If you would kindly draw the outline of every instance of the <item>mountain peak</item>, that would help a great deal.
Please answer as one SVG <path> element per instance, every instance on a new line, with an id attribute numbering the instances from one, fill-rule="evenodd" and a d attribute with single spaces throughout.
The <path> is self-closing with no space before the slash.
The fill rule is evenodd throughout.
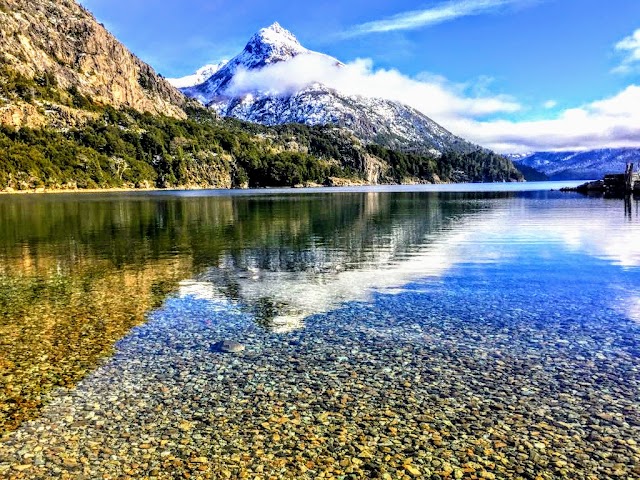
<path id="1" fill-rule="evenodd" d="M 300 43 L 294 34 L 284 28 L 277 22 L 271 25 L 262 29 L 253 36 L 247 44 L 242 55 L 244 57 L 242 63 L 251 68 L 261 67 L 265 65 L 290 59 L 300 54 L 309 52 Z"/>
<path id="2" fill-rule="evenodd" d="M 170 84 L 177 88 L 187 88 L 202 84 L 225 66 L 228 62 L 226 59 L 216 64 L 209 64 L 202 67 L 192 74 L 179 78 L 167 78 Z"/>
<path id="3" fill-rule="evenodd" d="M 269 26 L 262 29 L 260 30 L 263 31 L 271 31 L 279 33 L 288 33 L 288 34 L 292 33 L 282 27 L 279 22 L 275 21 L 274 23 Z"/>
<path id="4" fill-rule="evenodd" d="M 445 151 L 468 152 L 475 151 L 479 148 L 455 136 L 415 109 L 390 100 L 351 95 L 322 84 L 322 72 L 315 78 L 311 78 L 314 68 L 309 68 L 313 63 L 296 65 L 294 59 L 300 57 L 318 61 L 318 65 L 343 66 L 338 60 L 327 55 L 304 48 L 293 34 L 276 22 L 253 35 L 243 51 L 201 85 L 181 90 L 188 96 L 197 99 L 220 115 L 268 125 L 291 123 L 301 123 L 309 125 L 334 125 L 348 130 L 363 141 L 369 143 L 382 143 L 388 147 L 429 153 L 435 155 Z M 272 68 L 273 78 L 267 71 L 264 77 L 256 71 L 280 63 L 292 62 L 293 68 Z M 279 79 L 281 75 L 300 75 L 300 82 L 295 79 Z"/>
<path id="5" fill-rule="evenodd" d="M 302 47 L 293 33 L 281 26 L 278 22 L 274 22 L 273 24 L 260 30 L 253 38 L 258 38 L 261 42 L 273 45 L 289 43 Z"/>

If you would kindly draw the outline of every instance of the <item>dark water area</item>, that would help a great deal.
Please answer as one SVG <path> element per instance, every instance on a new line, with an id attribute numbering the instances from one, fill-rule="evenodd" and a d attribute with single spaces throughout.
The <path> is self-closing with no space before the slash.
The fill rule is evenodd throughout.
<path id="1" fill-rule="evenodd" d="M 299 191 L 201 192 L 0 197 L 0 433 L 0 476 L 15 478 L 527 478 L 640 478 L 640 209 L 640 203 L 549 191 L 547 185 L 529 184 L 524 192 L 509 184 L 490 191 L 432 191 L 419 187 Z M 214 346 L 221 340 L 239 341 L 246 348 L 240 353 L 220 353 Z"/>

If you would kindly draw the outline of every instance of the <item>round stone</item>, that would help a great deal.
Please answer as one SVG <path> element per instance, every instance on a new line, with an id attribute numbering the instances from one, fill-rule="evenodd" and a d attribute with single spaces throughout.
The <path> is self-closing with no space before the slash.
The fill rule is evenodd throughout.
<path id="1" fill-rule="evenodd" d="M 217 350 L 226 353 L 237 353 L 243 351 L 246 347 L 241 343 L 229 340 L 225 340 L 215 344 L 214 347 Z"/>

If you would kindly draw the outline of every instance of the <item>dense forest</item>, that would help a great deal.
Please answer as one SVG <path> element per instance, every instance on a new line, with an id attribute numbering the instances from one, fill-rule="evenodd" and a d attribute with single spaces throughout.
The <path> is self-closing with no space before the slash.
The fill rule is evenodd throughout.
<path id="1" fill-rule="evenodd" d="M 520 180 L 519 172 L 505 158 L 483 150 L 467 154 L 445 154 L 439 157 L 398 152 L 374 145 L 364 147 L 335 129 L 294 125 L 269 128 L 243 124 L 234 120 L 198 119 L 179 120 L 129 111 L 123 112 L 107 107 L 101 118 L 67 131 L 22 128 L 18 130 L 0 126 L 0 188 L 26 189 L 45 188 L 171 187 L 190 186 L 244 187 L 291 186 L 308 183 L 324 184 L 330 176 L 364 180 L 365 155 L 369 154 L 390 164 L 388 170 L 379 180 L 384 183 L 398 183 L 410 179 L 432 181 L 487 181 Z"/>
<path id="2" fill-rule="evenodd" d="M 468 153 L 420 154 L 396 151 L 377 145 L 365 145 L 347 132 L 333 127 L 312 127 L 296 124 L 271 127 L 220 118 L 197 106 L 187 109 L 188 119 L 180 119 L 141 113 L 131 109 L 116 110 L 112 107 L 99 105 L 73 88 L 65 90 L 58 86 L 54 77 L 45 73 L 32 79 L 5 69 L 0 84 L 0 95 L 34 104 L 52 102 L 89 113 L 86 121 L 73 128 L 20 128 L 0 127 L 0 190 L 135 187 L 139 188 L 214 187 L 230 188 L 330 184 L 333 177 L 355 182 L 370 182 L 372 165 L 376 170 L 375 181 L 379 183 L 513 181 L 522 179 L 520 172 L 505 158 L 483 149 Z"/>
<path id="3" fill-rule="evenodd" d="M 426 155 L 392 150 L 375 144 L 367 145 L 367 150 L 389 164 L 391 173 L 390 178 L 399 183 L 406 179 L 414 178 L 418 179 L 439 180 L 449 182 L 496 182 L 522 180 L 520 173 L 515 168 L 510 160 L 485 149 L 479 149 L 470 153 L 446 152 L 440 156 Z"/>

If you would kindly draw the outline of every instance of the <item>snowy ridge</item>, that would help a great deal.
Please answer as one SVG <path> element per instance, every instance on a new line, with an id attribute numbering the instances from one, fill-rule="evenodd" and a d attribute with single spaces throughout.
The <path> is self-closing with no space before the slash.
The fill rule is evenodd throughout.
<path id="1" fill-rule="evenodd" d="M 640 148 L 615 148 L 584 151 L 547 152 L 536 152 L 522 156 L 508 155 L 517 164 L 522 164 L 541 172 L 555 180 L 588 180 L 599 179 L 609 173 L 623 173 L 628 162 L 634 162 L 637 171 L 640 167 Z"/>
<path id="2" fill-rule="evenodd" d="M 222 116 L 229 116 L 267 125 L 274 125 L 286 123 L 301 123 L 309 125 L 320 125 L 333 124 L 350 130 L 366 141 L 382 143 L 397 147 L 418 146 L 425 143 L 439 152 L 447 149 L 458 142 L 463 146 L 464 142 L 433 121 L 416 110 L 396 102 L 380 99 L 343 95 L 318 83 L 289 96 L 279 97 L 257 94 L 229 99 L 221 98 L 210 103 L 209 107 Z"/>
<path id="3" fill-rule="evenodd" d="M 207 80 L 228 63 L 228 61 L 224 60 L 217 64 L 212 64 L 206 65 L 197 70 L 194 74 L 179 78 L 167 78 L 167 81 L 174 87 L 179 89 L 191 87 L 201 84 Z"/>
<path id="4" fill-rule="evenodd" d="M 253 36 L 239 55 L 235 57 L 201 84 L 180 89 L 188 96 L 196 99 L 221 115 L 268 125 L 299 123 L 310 125 L 320 125 L 333 124 L 347 129 L 366 142 L 374 142 L 394 148 L 439 152 L 448 150 L 469 151 L 479 148 L 450 133 L 427 116 L 412 108 L 400 103 L 384 99 L 345 94 L 316 81 L 309 81 L 293 91 L 276 93 L 257 89 L 238 91 L 234 84 L 248 72 L 256 72 L 267 66 L 285 62 L 298 61 L 301 56 L 311 56 L 339 67 L 343 65 L 339 60 L 304 48 L 292 33 L 275 23 Z"/>

